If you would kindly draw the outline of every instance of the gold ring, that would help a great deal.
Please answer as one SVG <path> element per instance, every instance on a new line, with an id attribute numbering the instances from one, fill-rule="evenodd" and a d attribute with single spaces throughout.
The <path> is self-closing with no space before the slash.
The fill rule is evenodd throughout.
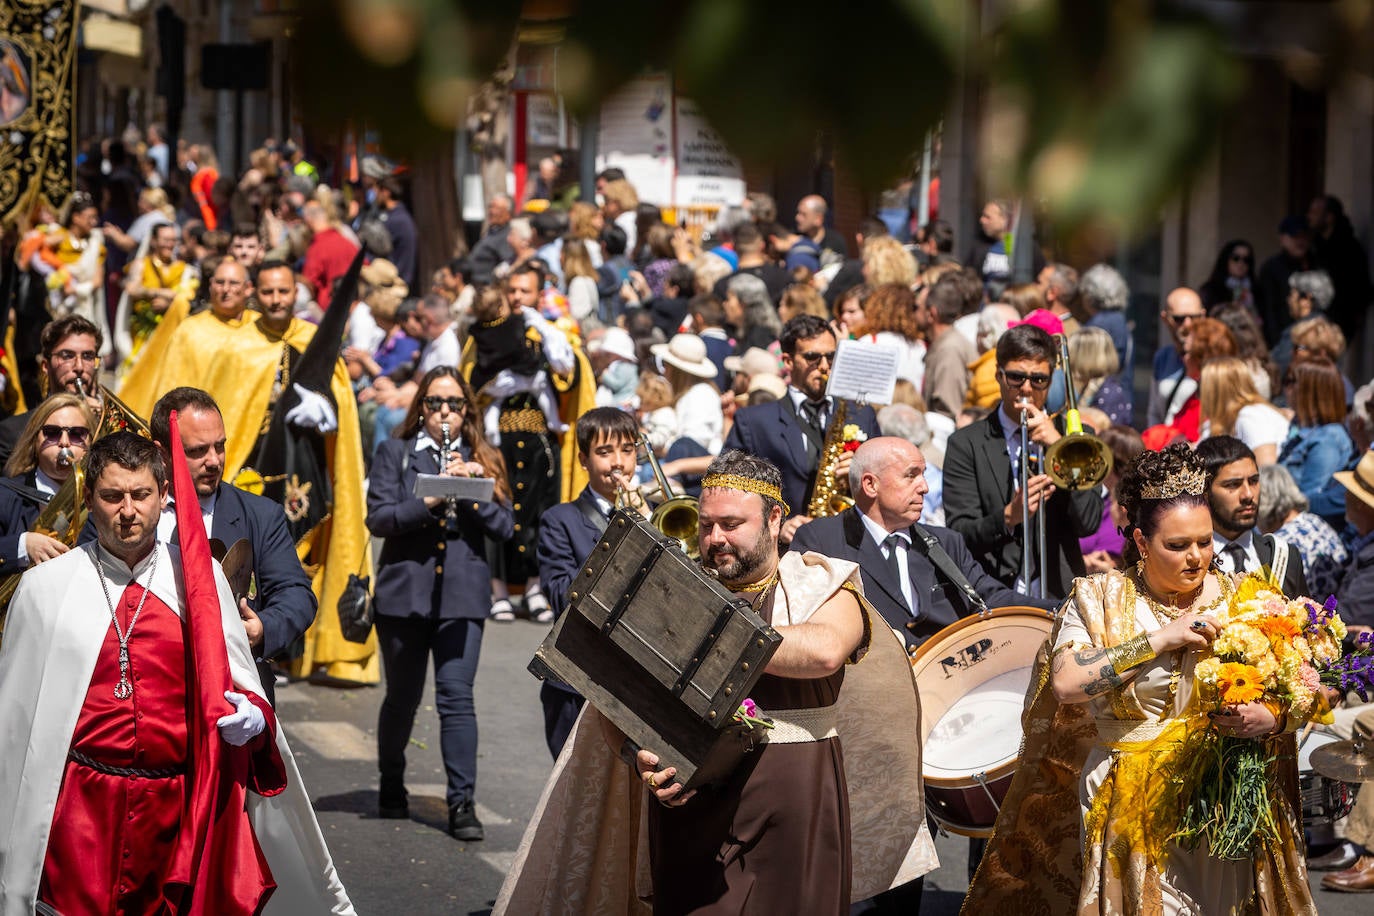
<path id="1" fill-rule="evenodd" d="M 655 775 L 651 772 L 646 773 L 646 781 L 649 787 L 656 790 L 658 786 L 655 780 Z"/>

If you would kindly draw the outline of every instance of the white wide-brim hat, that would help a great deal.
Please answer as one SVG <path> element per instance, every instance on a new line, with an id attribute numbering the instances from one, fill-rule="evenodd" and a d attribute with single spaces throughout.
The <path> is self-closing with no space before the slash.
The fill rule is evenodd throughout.
<path id="1" fill-rule="evenodd" d="M 678 333 L 666 344 L 656 344 L 651 347 L 651 352 L 665 363 L 676 367 L 692 375 L 702 378 L 715 378 L 718 374 L 718 368 L 707 356 L 706 345 L 698 335 L 691 333 Z"/>

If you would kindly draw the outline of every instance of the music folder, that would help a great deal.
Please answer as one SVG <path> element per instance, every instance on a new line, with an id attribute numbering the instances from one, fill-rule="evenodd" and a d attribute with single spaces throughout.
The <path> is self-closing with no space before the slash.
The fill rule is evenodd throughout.
<path id="1" fill-rule="evenodd" d="M 417 476 L 414 488 L 414 496 L 421 498 L 434 496 L 444 498 L 453 497 L 465 501 L 491 502 L 494 492 L 494 479 L 487 477 L 465 477 L 422 473 Z"/>

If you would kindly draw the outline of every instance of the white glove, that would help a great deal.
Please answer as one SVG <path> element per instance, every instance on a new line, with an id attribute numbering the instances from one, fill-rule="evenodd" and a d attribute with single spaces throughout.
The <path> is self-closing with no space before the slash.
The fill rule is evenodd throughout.
<path id="1" fill-rule="evenodd" d="M 293 388 L 301 400 L 300 404 L 290 409 L 286 415 L 286 422 L 305 429 L 313 429 L 322 434 L 334 432 L 338 427 L 337 417 L 333 408 L 328 399 L 318 393 L 304 388 L 297 383 L 293 383 Z"/>
<path id="2" fill-rule="evenodd" d="M 243 694 L 232 691 L 226 691 L 223 696 L 236 707 L 236 711 L 217 720 L 217 725 L 224 740 L 235 747 L 241 747 L 261 734 L 266 728 L 266 722 L 262 711 Z"/>
<path id="3" fill-rule="evenodd" d="M 564 375 L 570 373 L 576 365 L 574 353 L 564 333 L 532 308 L 526 307 L 521 311 L 528 324 L 537 327 L 540 333 L 544 357 L 555 372 Z"/>
<path id="4" fill-rule="evenodd" d="M 483 386 L 483 393 L 490 397 L 494 402 L 499 402 L 514 394 L 529 390 L 531 386 L 531 376 L 515 373 L 509 369 L 504 369 L 499 372 Z"/>

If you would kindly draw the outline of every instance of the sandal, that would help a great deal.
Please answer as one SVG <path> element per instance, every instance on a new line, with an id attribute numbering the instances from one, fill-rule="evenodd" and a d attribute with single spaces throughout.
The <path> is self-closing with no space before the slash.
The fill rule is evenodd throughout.
<path id="1" fill-rule="evenodd" d="M 525 608 L 533 622 L 544 624 L 553 623 L 554 615 L 547 599 L 541 591 L 527 592 L 524 600 Z"/>
<path id="2" fill-rule="evenodd" d="M 512 622 L 516 619 L 512 604 L 508 599 L 500 599 L 493 601 L 490 614 L 490 618 L 495 621 L 505 623 Z"/>

